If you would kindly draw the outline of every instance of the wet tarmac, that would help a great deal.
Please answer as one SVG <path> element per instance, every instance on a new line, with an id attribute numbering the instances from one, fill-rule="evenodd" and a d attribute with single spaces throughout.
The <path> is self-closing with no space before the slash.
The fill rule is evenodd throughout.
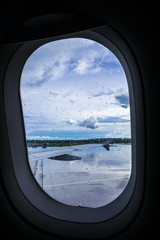
<path id="1" fill-rule="evenodd" d="M 102 144 L 90 144 L 88 145 L 84 145 L 64 147 L 52 147 L 44 149 L 40 148 L 34 149 L 29 148 L 29 160 L 32 172 L 36 180 L 45 192 L 54 199 L 62 203 L 73 206 L 79 206 L 95 208 L 103 206 L 111 202 L 121 194 L 127 185 L 131 171 L 131 145 L 122 144 L 112 145 L 110 147 L 110 151 L 107 151 Z"/>

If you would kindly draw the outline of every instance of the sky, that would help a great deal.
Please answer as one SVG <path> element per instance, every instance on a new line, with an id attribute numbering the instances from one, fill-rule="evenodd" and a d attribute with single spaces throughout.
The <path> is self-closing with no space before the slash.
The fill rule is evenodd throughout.
<path id="1" fill-rule="evenodd" d="M 95 41 L 83 38 L 70 38 L 54 41 L 46 44 L 37 49 L 28 59 L 22 71 L 20 89 L 24 119 L 26 134 L 27 139 L 47 139 L 49 140 L 74 139 L 107 138 L 114 137 L 130 138 L 130 110 L 128 86 L 126 76 L 123 67 L 115 55 L 107 48 Z"/>

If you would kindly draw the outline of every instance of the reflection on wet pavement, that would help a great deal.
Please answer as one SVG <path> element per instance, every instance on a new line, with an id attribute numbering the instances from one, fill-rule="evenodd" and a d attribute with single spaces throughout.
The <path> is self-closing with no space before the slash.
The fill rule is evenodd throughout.
<path id="1" fill-rule="evenodd" d="M 29 158 L 31 169 L 38 183 L 39 183 L 46 193 L 56 200 L 62 203 L 73 206 L 90 207 L 95 208 L 103 206 L 111 202 L 121 194 L 127 185 L 131 172 L 131 145 L 127 144 L 116 144 L 110 146 L 110 151 L 108 151 L 100 144 L 91 144 L 87 145 L 84 145 L 68 147 L 55 147 L 44 149 L 38 149 L 31 152 L 29 148 Z M 67 160 L 56 160 L 54 156 L 65 155 L 73 156 L 77 156 L 80 160 L 65 161 Z M 49 159 L 51 156 L 54 159 Z"/>

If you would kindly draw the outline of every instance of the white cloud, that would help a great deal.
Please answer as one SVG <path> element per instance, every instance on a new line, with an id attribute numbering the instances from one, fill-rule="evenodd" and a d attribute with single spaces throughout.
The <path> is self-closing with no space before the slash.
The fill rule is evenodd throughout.
<path id="1" fill-rule="evenodd" d="M 22 74 L 22 79 L 21 90 L 24 114 L 26 116 L 36 116 L 33 122 L 29 118 L 30 124 L 28 130 L 33 128 L 42 129 L 42 124 L 37 125 L 39 121 L 44 121 L 43 129 L 54 128 L 59 130 L 63 129 L 68 130 L 80 130 L 85 131 L 93 129 L 97 131 L 104 129 L 107 129 L 108 123 L 102 120 L 106 120 L 106 116 L 112 120 L 129 116 L 130 110 L 126 102 L 126 98 L 123 96 L 127 91 L 127 85 L 124 72 L 115 70 L 111 75 L 109 70 L 117 66 L 118 62 L 111 52 L 93 41 L 81 39 L 67 39 L 53 42 L 45 45 L 32 54 L 30 58 L 27 62 Z M 119 132 L 114 133 L 121 135 Z"/>
<path id="2" fill-rule="evenodd" d="M 55 140 L 62 139 L 57 136 L 55 137 L 46 136 L 27 136 L 27 140 Z"/>
<path id="3" fill-rule="evenodd" d="M 66 122 L 70 125 L 72 125 L 76 123 L 76 121 L 72 119 L 70 119 Z"/>
<path id="4" fill-rule="evenodd" d="M 92 73 L 96 73 L 102 70 L 103 66 L 103 61 L 107 62 L 108 61 L 116 62 L 117 61 L 113 54 L 106 48 L 99 44 L 91 40 L 79 38 L 75 39 L 69 39 L 61 40 L 49 43 L 44 45 L 35 51 L 26 62 L 22 75 L 22 86 L 29 86 L 35 87 L 43 84 L 48 81 L 53 81 L 59 79 L 63 77 L 68 73 L 83 74 Z"/>
<path id="5" fill-rule="evenodd" d="M 73 71 L 79 74 L 83 74 L 87 72 L 86 71 L 93 65 L 88 61 L 88 63 L 86 59 L 79 59 L 76 65 L 76 63 L 75 63 L 71 66 L 73 66 Z"/>

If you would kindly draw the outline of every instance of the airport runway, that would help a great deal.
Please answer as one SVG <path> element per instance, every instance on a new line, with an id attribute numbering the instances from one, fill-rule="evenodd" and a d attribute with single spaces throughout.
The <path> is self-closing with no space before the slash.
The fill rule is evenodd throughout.
<path id="1" fill-rule="evenodd" d="M 32 171 L 37 181 L 46 193 L 58 201 L 73 206 L 77 206 L 90 207 L 94 208 L 103 206 L 109 203 L 119 196 L 126 186 L 129 180 L 131 164 L 130 163 L 130 147 L 123 146 L 111 147 L 109 152 L 100 144 L 88 144 L 90 145 L 85 145 L 66 147 L 56 147 L 44 149 L 34 149 L 34 151 L 29 151 L 29 160 Z M 54 157 L 65 154 L 79 157 L 79 160 L 70 161 L 50 159 L 50 157 Z"/>

